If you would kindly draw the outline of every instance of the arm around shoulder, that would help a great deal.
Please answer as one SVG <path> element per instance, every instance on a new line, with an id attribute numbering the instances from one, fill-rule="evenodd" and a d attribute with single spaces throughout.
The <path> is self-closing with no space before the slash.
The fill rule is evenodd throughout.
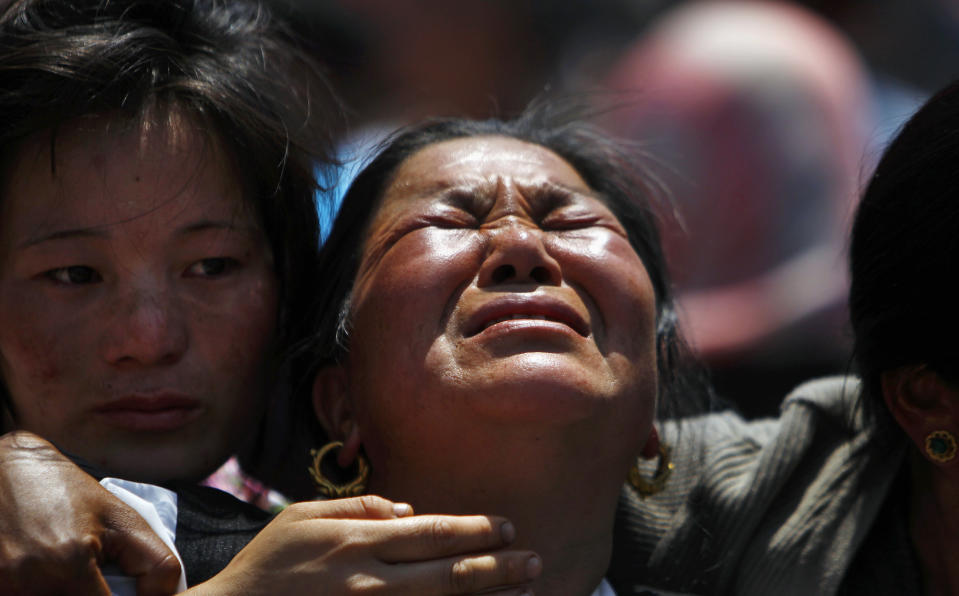
<path id="1" fill-rule="evenodd" d="M 126 574 L 137 577 L 138 595 L 171 594 L 175 589 L 180 571 L 176 558 L 139 515 L 100 486 L 98 482 L 41 437 L 24 431 L 16 431 L 0 436 L 0 500 L 4 505 L 0 510 L 0 582 L 10 594 L 61 594 L 68 588 L 71 592 L 110 595 L 99 568 L 101 562 L 114 561 Z"/>

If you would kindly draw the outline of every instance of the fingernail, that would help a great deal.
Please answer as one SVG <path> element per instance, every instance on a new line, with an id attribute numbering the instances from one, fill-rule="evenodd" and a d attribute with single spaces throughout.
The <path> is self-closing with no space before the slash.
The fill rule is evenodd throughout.
<path id="1" fill-rule="evenodd" d="M 511 543 L 515 539 L 516 533 L 515 528 L 511 522 L 507 521 L 501 525 L 501 537 L 505 543 Z"/>
<path id="2" fill-rule="evenodd" d="M 531 579 L 535 578 L 539 576 L 542 570 L 542 562 L 540 558 L 536 555 L 532 555 L 527 562 L 527 577 Z"/>
<path id="3" fill-rule="evenodd" d="M 393 503 L 393 512 L 396 517 L 404 517 L 410 515 L 412 509 L 410 505 L 406 503 Z"/>

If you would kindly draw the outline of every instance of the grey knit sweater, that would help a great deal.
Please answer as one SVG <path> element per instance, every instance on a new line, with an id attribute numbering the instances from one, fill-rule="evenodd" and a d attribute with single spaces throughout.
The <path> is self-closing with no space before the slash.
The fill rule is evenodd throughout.
<path id="1" fill-rule="evenodd" d="M 664 492 L 644 500 L 627 488 L 621 499 L 612 564 L 608 576 L 620 595 L 630 594 L 637 583 L 700 594 L 767 595 L 836 595 L 843 584 L 856 556 L 874 524 L 902 524 L 900 519 L 877 519 L 902 464 L 906 445 L 897 429 L 880 420 L 867 424 L 858 405 L 859 383 L 852 378 L 832 378 L 805 383 L 783 401 L 780 419 L 747 422 L 732 413 L 713 414 L 675 424 L 665 424 L 660 433 L 673 447 L 676 469 Z M 914 565 L 911 559 L 900 562 L 905 568 Z M 870 567 L 857 560 L 856 569 Z"/>

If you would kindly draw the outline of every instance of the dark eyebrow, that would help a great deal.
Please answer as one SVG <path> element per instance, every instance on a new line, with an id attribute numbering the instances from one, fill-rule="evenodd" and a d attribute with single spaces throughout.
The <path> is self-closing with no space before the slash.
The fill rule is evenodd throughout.
<path id="1" fill-rule="evenodd" d="M 252 226 L 240 226 L 231 221 L 225 220 L 201 220 L 176 230 L 175 235 L 182 236 L 210 230 L 220 230 L 233 231 L 251 234 L 255 232 L 256 228 Z"/>
<path id="2" fill-rule="evenodd" d="M 484 179 L 483 180 L 439 181 L 417 190 L 410 198 L 421 198 L 433 195 L 441 195 L 445 198 L 471 192 L 477 189 L 482 191 L 495 190 L 496 183 L 492 180 Z M 589 188 L 579 188 L 566 185 L 550 180 L 546 180 L 519 187 L 525 191 L 540 194 L 559 193 L 565 195 L 573 196 L 577 195 L 602 200 L 602 195 Z"/>
<path id="3" fill-rule="evenodd" d="M 26 239 L 17 245 L 15 249 L 22 250 L 49 241 L 78 238 L 106 238 L 108 234 L 107 230 L 108 226 L 96 226 L 87 228 L 74 228 L 59 230 Z M 208 230 L 220 230 L 237 231 L 247 233 L 254 233 L 254 228 L 250 226 L 239 226 L 229 221 L 223 220 L 202 220 L 183 227 L 175 231 L 175 235 L 183 236 Z"/>
<path id="4" fill-rule="evenodd" d="M 29 238 L 16 245 L 16 249 L 24 249 L 39 244 L 50 241 L 73 238 L 102 238 L 107 236 L 106 231 L 101 227 L 92 227 L 90 228 L 79 228 L 59 230 L 52 232 Z"/>
<path id="5" fill-rule="evenodd" d="M 446 198 L 450 196 L 460 195 L 471 192 L 477 189 L 484 190 L 484 187 L 489 188 L 495 188 L 495 183 L 489 180 L 478 178 L 479 179 L 444 180 L 435 181 L 418 189 L 408 197 L 414 199 L 419 199 L 438 195 L 442 198 Z"/>
<path id="6" fill-rule="evenodd" d="M 525 187 L 521 187 L 523 191 L 533 193 L 538 195 L 545 194 L 558 194 L 565 195 L 571 198 L 575 196 L 580 196 L 602 200 L 602 195 L 589 188 L 579 188 L 566 185 L 554 181 L 548 180 L 539 183 L 531 184 Z"/>

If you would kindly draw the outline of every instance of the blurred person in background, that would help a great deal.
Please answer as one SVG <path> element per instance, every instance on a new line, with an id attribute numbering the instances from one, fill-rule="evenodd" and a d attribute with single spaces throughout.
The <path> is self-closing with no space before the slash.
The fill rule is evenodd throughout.
<path id="1" fill-rule="evenodd" d="M 775 2 L 705 2 L 685 3 L 662 17 L 613 67 L 607 82 L 613 90 L 629 91 L 630 107 L 611 113 L 610 127 L 641 142 L 652 157 L 664 164 L 661 175 L 678 202 L 678 216 L 666 233 L 667 249 L 694 348 L 711 364 L 719 391 L 737 401 L 747 412 L 772 414 L 779 403 L 769 400 L 810 375 L 839 372 L 848 365 L 848 344 L 843 333 L 845 285 L 842 249 L 848 215 L 857 192 L 872 120 L 868 80 L 854 49 L 838 30 L 797 5 Z"/>
<path id="2" fill-rule="evenodd" d="M 651 584 L 695 593 L 749 595 L 946 595 L 959 593 L 959 385 L 955 343 L 959 320 L 951 287 L 959 269 L 959 206 L 956 201 L 956 163 L 959 158 L 959 81 L 936 94 L 911 118 L 883 155 L 856 209 L 849 248 L 849 312 L 854 335 L 854 355 L 862 378 L 842 377 L 814 380 L 796 389 L 783 402 L 779 419 L 747 421 L 730 412 L 688 420 L 682 436 L 693 440 L 673 441 L 676 472 L 664 492 L 645 500 L 632 499 L 633 530 L 613 560 L 646 561 Z M 668 424 L 660 432 L 668 442 L 675 434 Z"/>

